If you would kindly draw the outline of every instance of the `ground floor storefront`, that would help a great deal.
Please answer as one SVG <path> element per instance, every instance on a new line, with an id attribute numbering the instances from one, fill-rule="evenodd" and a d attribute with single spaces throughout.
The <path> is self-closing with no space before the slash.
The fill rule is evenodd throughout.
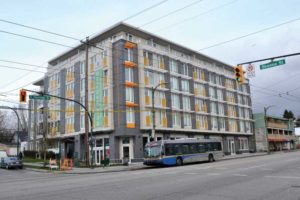
<path id="1" fill-rule="evenodd" d="M 150 132 L 145 131 L 135 135 L 118 135 L 113 132 L 101 133 L 93 133 L 93 139 L 92 146 L 88 143 L 88 148 L 86 148 L 85 138 L 85 134 L 68 135 L 58 138 L 52 138 L 47 147 L 60 153 L 60 158 L 64 159 L 65 158 L 74 159 L 74 163 L 80 165 L 80 162 L 84 164 L 87 156 L 86 150 L 88 150 L 90 158 L 94 163 L 96 165 L 100 165 L 105 163 L 109 160 L 110 163 L 115 163 L 122 164 L 127 163 L 142 162 L 144 155 L 144 148 L 146 143 L 150 141 Z M 161 131 L 162 132 L 157 131 L 155 135 L 155 140 L 165 140 L 169 139 L 172 140 L 186 138 L 213 139 L 221 141 L 223 151 L 225 155 L 234 155 L 249 152 L 254 150 L 253 146 L 253 136 L 249 135 L 227 134 L 193 133 L 183 132 Z"/>

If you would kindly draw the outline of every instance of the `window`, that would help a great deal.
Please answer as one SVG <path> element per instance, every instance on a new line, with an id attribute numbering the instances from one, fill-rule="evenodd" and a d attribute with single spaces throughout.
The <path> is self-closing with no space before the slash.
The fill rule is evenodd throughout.
<path id="1" fill-rule="evenodd" d="M 203 84 L 198 83 L 194 83 L 194 92 L 196 96 L 206 96 L 206 92 L 205 87 Z"/>
<path id="2" fill-rule="evenodd" d="M 161 109 L 158 113 L 158 120 L 161 126 L 162 125 L 163 127 L 164 124 L 163 123 L 166 118 L 167 118 L 166 111 L 162 110 Z"/>
<path id="3" fill-rule="evenodd" d="M 215 88 L 211 87 L 209 87 L 209 97 L 215 99 L 216 99 L 216 97 Z"/>
<path id="4" fill-rule="evenodd" d="M 175 73 L 179 73 L 179 70 L 177 61 L 170 59 L 170 71 Z"/>
<path id="5" fill-rule="evenodd" d="M 149 52 L 145 51 L 143 52 L 144 60 L 144 65 L 147 66 L 153 66 L 153 54 Z"/>
<path id="6" fill-rule="evenodd" d="M 239 107 L 239 116 L 240 118 L 244 118 L 244 115 L 243 108 Z"/>
<path id="7" fill-rule="evenodd" d="M 156 96 L 158 101 L 158 106 L 164 106 L 162 102 L 164 102 L 162 101 L 166 99 L 165 94 L 165 92 L 157 91 L 156 94 L 157 92 Z"/>
<path id="8" fill-rule="evenodd" d="M 246 119 L 250 119 L 250 114 L 249 109 L 245 108 L 244 110 L 245 116 Z"/>
<path id="9" fill-rule="evenodd" d="M 186 76 L 189 76 L 189 69 L 187 64 L 183 63 L 182 68 L 182 74 Z"/>
<path id="10" fill-rule="evenodd" d="M 180 109 L 180 106 L 179 95 L 175 94 L 172 94 L 171 98 L 172 100 L 172 108 L 179 109 Z"/>
<path id="11" fill-rule="evenodd" d="M 223 91 L 221 89 L 217 89 L 217 98 L 219 101 L 223 101 Z"/>
<path id="12" fill-rule="evenodd" d="M 217 114 L 216 103 L 215 102 L 211 102 L 210 105 L 211 114 Z"/>
<path id="13" fill-rule="evenodd" d="M 218 121 L 216 117 L 211 117 L 212 126 L 212 130 L 218 130 Z"/>
<path id="14" fill-rule="evenodd" d="M 183 110 L 188 111 L 190 111 L 190 97 L 183 96 L 182 99 L 183 106 Z"/>
<path id="15" fill-rule="evenodd" d="M 214 74 L 210 73 L 209 74 L 209 82 L 215 84 L 216 84 L 216 82 Z"/>
<path id="16" fill-rule="evenodd" d="M 249 149 L 248 144 L 248 139 L 246 138 L 241 138 L 239 139 L 240 143 L 240 150 L 248 150 Z"/>
<path id="17" fill-rule="evenodd" d="M 145 95 L 146 103 L 147 105 L 151 105 L 152 103 L 152 91 L 149 89 L 145 89 Z"/>
<path id="18" fill-rule="evenodd" d="M 225 116 L 223 115 L 225 115 L 224 105 L 222 103 L 218 103 L 218 111 L 219 115 Z"/>
<path id="19" fill-rule="evenodd" d="M 125 68 L 125 80 L 130 82 L 134 82 L 133 79 L 133 69 L 131 68 Z"/>
<path id="20" fill-rule="evenodd" d="M 218 75 L 215 76 L 216 80 L 216 84 L 220 86 L 223 86 L 222 80 L 220 76 Z"/>
<path id="21" fill-rule="evenodd" d="M 251 131 L 250 123 L 251 122 L 247 121 L 245 123 L 245 131 L 246 133 L 250 133 Z"/>
<path id="22" fill-rule="evenodd" d="M 228 120 L 229 130 L 229 131 L 233 132 L 237 132 L 237 124 L 236 120 L 230 119 Z"/>
<path id="23" fill-rule="evenodd" d="M 204 72 L 202 69 L 196 68 L 195 68 L 193 76 L 194 76 L 194 79 L 199 80 L 205 81 L 205 77 Z"/>
<path id="24" fill-rule="evenodd" d="M 221 131 L 225 131 L 225 119 L 223 118 L 219 118 L 219 127 Z"/>
<path id="25" fill-rule="evenodd" d="M 126 122 L 129 123 L 134 123 L 135 121 L 134 109 L 132 108 L 126 108 Z"/>
<path id="26" fill-rule="evenodd" d="M 236 110 L 234 106 L 228 105 L 228 116 L 231 117 L 236 117 Z"/>
<path id="27" fill-rule="evenodd" d="M 207 112 L 206 105 L 205 101 L 197 98 L 195 98 L 195 111 L 198 112 Z"/>
<path id="28" fill-rule="evenodd" d="M 174 77 L 171 77 L 171 90 L 179 90 L 179 85 L 178 78 Z"/>
<path id="29" fill-rule="evenodd" d="M 246 96 L 243 97 L 244 103 L 244 105 L 249 105 L 248 97 Z"/>
<path id="30" fill-rule="evenodd" d="M 134 102 L 134 88 L 130 87 L 126 87 L 126 101 L 133 102 Z"/>
<path id="31" fill-rule="evenodd" d="M 191 123 L 191 114 L 184 114 L 184 128 L 191 128 L 192 124 Z"/>
<path id="32" fill-rule="evenodd" d="M 245 132 L 245 126 L 244 121 L 241 121 L 239 122 L 240 126 L 240 132 Z"/>
<path id="33" fill-rule="evenodd" d="M 85 61 L 81 61 L 80 64 L 80 74 L 85 74 Z"/>
<path id="34" fill-rule="evenodd" d="M 134 62 L 133 61 L 133 50 L 129 48 L 127 49 L 125 49 L 126 55 L 125 53 L 126 57 L 125 59 L 128 61 Z"/>
<path id="35" fill-rule="evenodd" d="M 180 127 L 181 125 L 181 114 L 178 112 L 173 112 L 173 116 L 172 114 L 173 120 L 173 127 Z"/>
<path id="36" fill-rule="evenodd" d="M 85 94 L 85 78 L 82 78 L 80 81 L 80 92 L 81 94 Z"/>
<path id="37" fill-rule="evenodd" d="M 243 100 L 241 95 L 239 93 L 237 96 L 238 100 L 238 104 L 242 104 L 241 105 L 243 104 Z"/>
<path id="38" fill-rule="evenodd" d="M 227 92 L 226 95 L 226 100 L 229 102 L 235 103 L 235 98 L 234 93 L 230 92 Z"/>
<path id="39" fill-rule="evenodd" d="M 207 117 L 202 115 L 196 115 L 196 128 L 199 129 L 207 129 Z"/>
<path id="40" fill-rule="evenodd" d="M 187 92 L 189 92 L 190 88 L 189 87 L 189 81 L 187 80 L 183 80 L 185 79 L 181 80 L 182 90 L 182 91 Z"/>

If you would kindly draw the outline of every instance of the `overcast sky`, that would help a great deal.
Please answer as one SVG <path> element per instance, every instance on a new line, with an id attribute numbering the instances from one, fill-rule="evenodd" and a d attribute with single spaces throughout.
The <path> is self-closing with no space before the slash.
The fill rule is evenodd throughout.
<path id="1" fill-rule="evenodd" d="M 190 48 L 199 50 L 226 41 L 299 18 L 300 0 L 184 0 L 168 0 L 158 6 L 124 22 L 136 26 Z M 79 38 L 83 38 L 100 31 L 144 9 L 163 1 L 164 0 L 129 0 L 125 1 L 67 0 L 62 1 L 30 0 L 26 1 L 18 0 L 0 1 L 0 20 L 7 20 Z M 199 51 L 202 53 L 220 60 L 232 65 L 243 62 L 300 52 L 300 19 L 241 39 Z M 263 107 L 274 105 L 268 112 L 274 115 L 281 116 L 284 109 L 292 110 L 296 116 L 300 115 L 300 70 L 299 66 L 300 56 L 285 58 L 285 65 L 263 70 L 258 69 L 261 63 L 255 63 L 256 77 L 250 80 L 254 112 L 263 112 Z M 29 36 L 73 46 L 78 44 L 76 41 L 51 35 L 5 23 L 0 21 L 0 60 L 8 60 L 46 66 L 48 61 L 69 48 L 67 48 L 32 40 L 5 33 L 3 31 Z M 18 102 L 18 90 L 23 87 L 28 88 L 33 81 L 43 77 L 43 73 L 4 68 L 2 66 L 16 67 L 45 72 L 45 69 L 8 63 L 0 61 L 0 94 L 4 92 L 10 92 L 6 97 L 0 96 L 2 106 L 5 100 Z M 172 14 L 148 24 L 147 23 L 168 14 Z M 177 12 L 172 12 L 181 9 Z"/>

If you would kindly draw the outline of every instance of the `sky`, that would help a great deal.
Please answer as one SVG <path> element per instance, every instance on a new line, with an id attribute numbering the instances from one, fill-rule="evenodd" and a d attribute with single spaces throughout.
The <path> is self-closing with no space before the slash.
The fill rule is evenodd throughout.
<path id="1" fill-rule="evenodd" d="M 82 39 L 101 31 L 139 12 L 156 4 L 161 4 L 125 21 L 125 22 L 190 48 L 234 66 L 240 63 L 300 52 L 300 0 L 169 0 L 129 0 L 125 1 L 117 0 L 106 1 L 102 0 L 66 0 L 62 1 L 30 0 L 26 1 L 18 0 L 0 1 L 0 61 L 0 101 L 0 105 L 17 105 L 19 89 L 23 88 L 32 89 L 31 83 L 43 77 L 46 69 L 5 62 L 10 61 L 26 63 L 46 67 L 48 61 L 69 48 L 20 37 L 12 34 L 19 34 L 59 43 L 70 46 L 78 45 L 77 41 L 47 34 L 3 22 L 5 20 L 54 32 Z M 270 62 L 253 63 L 256 77 L 250 79 L 252 101 L 254 113 L 263 111 L 263 107 L 272 106 L 267 113 L 281 117 L 285 109 L 293 111 L 296 116 L 300 116 L 300 69 L 299 64 L 300 56 L 284 58 L 287 64 L 263 70 L 258 65 Z M 208 47 L 249 34 L 249 36 L 209 48 Z M 21 68 L 34 71 L 28 71 L 8 68 L 4 66 Z M 267 30 L 266 29 L 286 22 L 286 24 Z M 248 66 L 244 65 L 244 70 Z"/>

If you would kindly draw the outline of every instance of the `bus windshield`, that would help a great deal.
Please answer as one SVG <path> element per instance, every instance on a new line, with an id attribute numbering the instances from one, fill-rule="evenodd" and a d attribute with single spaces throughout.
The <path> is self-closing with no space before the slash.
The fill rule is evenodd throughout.
<path id="1" fill-rule="evenodd" d="M 145 147 L 144 156 L 147 157 L 159 157 L 161 154 L 161 146 L 159 145 L 155 145 L 157 146 L 147 146 Z"/>

